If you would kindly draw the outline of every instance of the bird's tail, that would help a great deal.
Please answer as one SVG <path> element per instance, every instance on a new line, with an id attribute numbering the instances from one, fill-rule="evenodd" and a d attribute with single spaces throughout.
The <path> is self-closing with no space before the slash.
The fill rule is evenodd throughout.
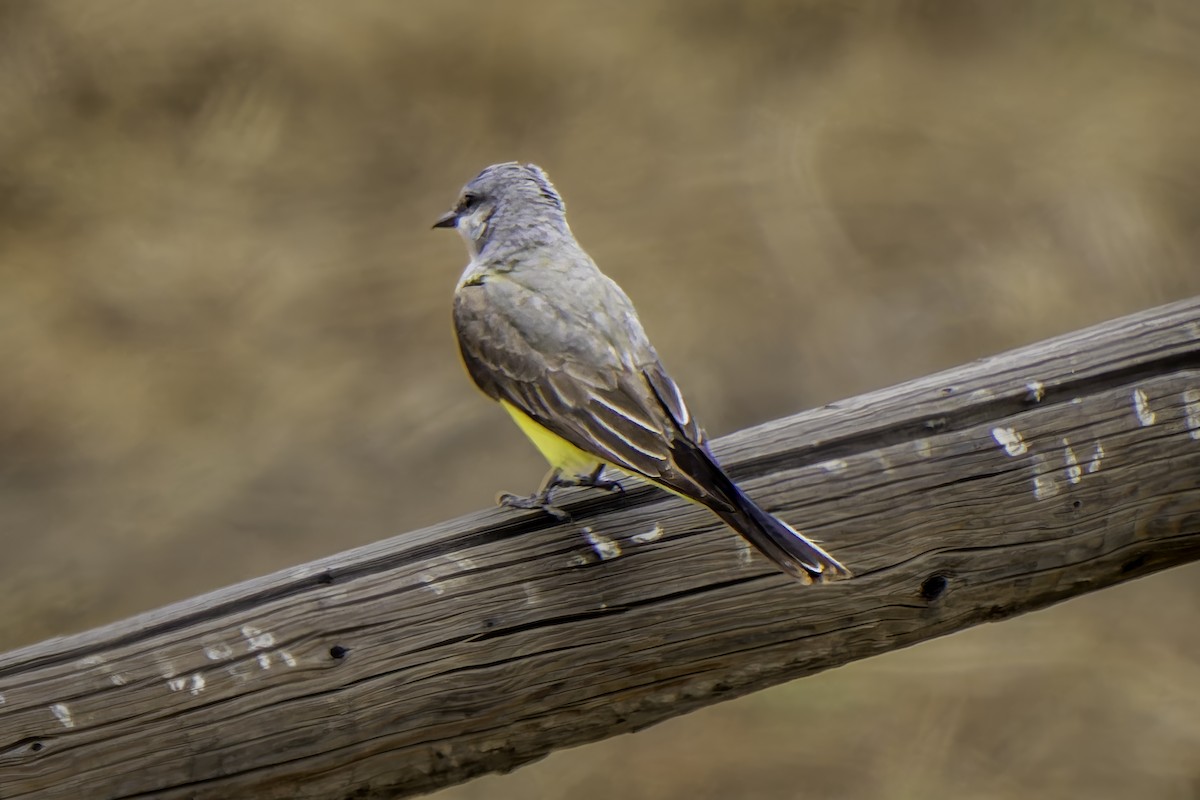
<path id="1" fill-rule="evenodd" d="M 783 521 L 763 510 L 738 487 L 730 482 L 732 488 L 729 499 L 733 501 L 732 508 L 712 508 L 724 521 L 764 555 L 788 573 L 807 583 L 831 581 L 851 577 L 850 571 L 815 543 Z"/>

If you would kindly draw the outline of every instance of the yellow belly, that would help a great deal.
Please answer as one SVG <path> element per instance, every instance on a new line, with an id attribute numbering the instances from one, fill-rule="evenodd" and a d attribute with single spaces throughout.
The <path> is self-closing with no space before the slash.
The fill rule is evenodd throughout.
<path id="1" fill-rule="evenodd" d="M 646 480 L 662 489 L 687 501 L 696 503 L 700 501 L 646 474 L 629 472 L 582 450 L 546 428 L 519 409 L 506 401 L 500 399 L 500 404 L 510 415 L 522 431 L 534 444 L 553 469 L 560 470 L 564 477 L 577 477 L 591 475 L 601 464 L 609 471 Z"/>
<path id="2" fill-rule="evenodd" d="M 522 431 L 534 444 L 553 469 L 559 469 L 567 476 L 587 475 L 594 471 L 603 461 L 592 455 L 587 453 L 551 431 L 508 402 L 501 400 L 501 404 Z"/>

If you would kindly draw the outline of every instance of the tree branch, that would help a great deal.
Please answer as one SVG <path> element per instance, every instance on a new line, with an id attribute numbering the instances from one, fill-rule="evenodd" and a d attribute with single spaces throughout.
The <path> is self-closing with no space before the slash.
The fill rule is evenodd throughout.
<path id="1" fill-rule="evenodd" d="M 553 750 L 637 729 L 708 704 L 984 622 L 1003 618 L 1200 557 L 1200 298 L 1150 311 L 740 433 L 718 442 L 717 454 L 762 504 L 820 539 L 857 574 L 849 581 L 807 588 L 777 572 L 708 513 L 632 480 L 625 496 L 576 490 L 563 496 L 575 522 L 561 525 L 535 513 L 489 511 L 247 582 L 83 634 L 59 638 L 0 656 L 0 797 L 377 798 L 415 794 L 536 759 Z"/>

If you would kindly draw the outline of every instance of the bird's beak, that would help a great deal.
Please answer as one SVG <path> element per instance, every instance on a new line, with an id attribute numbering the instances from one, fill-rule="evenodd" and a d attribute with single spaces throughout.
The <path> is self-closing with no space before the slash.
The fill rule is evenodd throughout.
<path id="1" fill-rule="evenodd" d="M 456 227 L 458 219 L 457 211 L 451 210 L 439 217 L 432 227 L 433 229 L 442 228 L 452 228 Z"/>

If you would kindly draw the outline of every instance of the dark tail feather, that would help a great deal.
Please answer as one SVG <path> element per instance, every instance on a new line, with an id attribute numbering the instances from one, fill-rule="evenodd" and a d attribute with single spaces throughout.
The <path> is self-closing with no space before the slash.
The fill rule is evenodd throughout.
<path id="1" fill-rule="evenodd" d="M 817 545 L 786 523 L 763 510 L 734 485 L 732 494 L 737 506 L 731 511 L 718 508 L 713 509 L 726 523 L 783 570 L 806 583 L 831 581 L 851 577 L 850 571 Z"/>
<path id="2" fill-rule="evenodd" d="M 662 480 L 663 485 L 694 501 L 705 505 L 782 570 L 806 583 L 825 582 L 851 577 L 850 571 L 800 532 L 763 510 L 732 481 L 703 443 L 696 443 L 677 422 L 680 435 L 672 441 L 671 451 L 676 480 Z M 674 414 L 664 401 L 663 407 Z"/>

